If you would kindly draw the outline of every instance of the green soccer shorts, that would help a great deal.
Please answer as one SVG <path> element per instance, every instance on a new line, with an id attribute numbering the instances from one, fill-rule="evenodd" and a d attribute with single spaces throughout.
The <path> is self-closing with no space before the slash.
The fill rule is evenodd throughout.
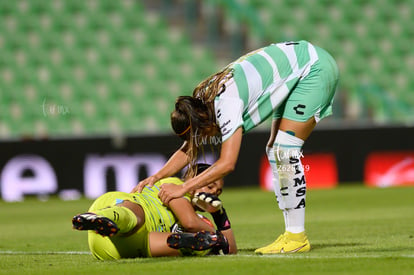
<path id="1" fill-rule="evenodd" d="M 284 118 L 295 121 L 302 122 L 308 121 L 312 117 L 314 117 L 317 123 L 322 119 L 332 114 L 332 105 L 339 77 L 338 67 L 332 56 L 327 52 L 321 48 L 315 46 L 319 59 L 311 66 L 309 74 L 299 81 L 286 99 L 279 108 L 277 108 L 273 114 L 273 119 Z"/>

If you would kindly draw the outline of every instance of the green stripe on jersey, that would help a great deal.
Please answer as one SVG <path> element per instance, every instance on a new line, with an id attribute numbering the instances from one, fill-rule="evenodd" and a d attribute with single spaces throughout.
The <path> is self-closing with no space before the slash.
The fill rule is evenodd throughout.
<path id="1" fill-rule="evenodd" d="M 273 111 L 273 107 L 271 102 L 270 95 L 271 94 L 267 93 L 265 94 L 259 98 L 258 102 L 258 106 L 259 110 L 260 120 L 263 121 L 271 115 Z"/>
<path id="2" fill-rule="evenodd" d="M 247 132 L 254 128 L 258 124 L 259 124 L 268 118 L 273 112 L 273 106 L 272 106 L 269 93 L 266 93 L 258 99 L 257 106 L 257 110 L 254 111 L 254 113 L 258 112 L 259 113 L 260 121 L 255 123 L 252 119 L 249 113 L 247 113 L 247 112 L 243 114 L 243 126 L 244 132 Z"/>
<path id="3" fill-rule="evenodd" d="M 297 44 L 293 46 L 295 47 L 294 48 L 297 59 L 299 69 L 301 68 L 305 65 L 310 61 L 310 57 L 307 45 L 308 45 L 307 43 L 305 48 L 303 45 L 304 44 Z"/>
<path id="4" fill-rule="evenodd" d="M 255 127 L 255 124 L 248 113 L 244 113 L 243 116 L 243 131 L 244 133 L 247 132 Z"/>
<path id="5" fill-rule="evenodd" d="M 246 59 L 246 60 L 252 64 L 260 75 L 262 82 L 262 88 L 263 90 L 267 88 L 273 81 L 273 69 L 272 67 L 266 59 L 266 58 L 259 54 L 255 54 L 250 56 Z"/>
<path id="6" fill-rule="evenodd" d="M 235 64 L 234 67 L 233 77 L 238 90 L 239 96 L 242 100 L 244 104 L 244 107 L 248 105 L 249 95 L 248 83 L 243 69 L 240 64 Z"/>
<path id="7" fill-rule="evenodd" d="M 292 74 L 292 69 L 288 59 L 286 55 L 280 48 L 275 45 L 267 46 L 264 50 L 274 61 L 278 69 L 279 74 L 281 78 L 285 78 Z"/>

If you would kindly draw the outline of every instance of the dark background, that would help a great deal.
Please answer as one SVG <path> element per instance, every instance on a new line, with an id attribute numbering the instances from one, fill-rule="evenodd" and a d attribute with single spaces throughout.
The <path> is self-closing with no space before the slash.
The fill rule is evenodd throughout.
<path id="1" fill-rule="evenodd" d="M 166 159 L 181 145 L 181 141 L 173 135 L 160 135 L 158 136 L 133 136 L 118 140 L 106 137 L 98 138 L 68 139 L 13 141 L 0 143 L 0 167 L 1 171 L 10 159 L 18 155 L 27 154 L 34 154 L 44 157 L 52 166 L 56 174 L 58 182 L 58 190 L 71 189 L 76 189 L 83 193 L 83 179 L 85 156 L 89 154 L 108 154 L 119 153 L 129 155 L 144 153 L 155 153 L 164 155 Z M 339 184 L 345 184 L 355 182 L 362 182 L 365 158 L 371 151 L 399 151 L 412 150 L 413 146 L 414 128 L 398 127 L 386 127 L 384 128 L 360 129 L 320 130 L 314 131 L 303 148 L 304 154 L 329 152 L 335 155 L 338 167 Z M 238 162 L 235 171 L 226 177 L 226 186 L 248 186 L 254 185 L 258 186 L 260 161 L 265 153 L 265 147 L 268 136 L 268 132 L 253 132 L 244 136 Z M 114 171 L 110 167 L 107 171 L 107 184 L 108 190 L 113 190 L 115 185 Z M 137 167 L 137 182 L 147 176 L 147 167 Z M 21 176 L 31 176 L 30 171 Z"/>

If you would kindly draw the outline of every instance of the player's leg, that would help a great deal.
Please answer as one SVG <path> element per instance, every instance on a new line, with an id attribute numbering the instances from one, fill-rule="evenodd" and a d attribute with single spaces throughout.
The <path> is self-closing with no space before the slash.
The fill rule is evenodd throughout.
<path id="1" fill-rule="evenodd" d="M 73 218 L 73 228 L 80 230 L 94 230 L 95 232 L 104 236 L 113 236 L 116 234 L 129 234 L 141 227 L 145 220 L 145 215 L 142 208 L 139 204 L 129 201 L 133 199 L 129 193 L 119 192 L 109 192 L 98 198 L 92 205 L 87 213 L 79 214 Z"/>
<path id="2" fill-rule="evenodd" d="M 306 195 L 306 180 L 301 159 L 303 156 L 302 147 L 305 141 L 314 128 L 316 123 L 313 117 L 305 122 L 299 122 L 283 118 L 281 121 L 276 139 L 274 145 L 275 155 L 279 176 L 280 199 L 278 200 L 279 206 L 282 209 L 285 221 L 285 231 L 295 234 L 299 234 L 298 237 L 305 238 L 305 217 Z"/>
<path id="3" fill-rule="evenodd" d="M 270 136 L 267 148 L 267 154 L 273 175 L 273 180 L 274 190 L 279 207 L 283 211 L 283 215 L 285 220 L 285 233 L 278 238 L 275 242 L 268 246 L 256 250 L 256 253 L 269 253 L 304 252 L 309 250 L 310 246 L 305 233 L 305 209 L 306 183 L 302 164 L 300 159 L 302 155 L 301 148 L 305 140 L 311 133 L 315 125 L 315 120 L 312 118 L 305 122 L 298 122 L 285 119 L 279 119 L 273 121 L 271 134 L 277 132 L 276 137 Z M 288 236 L 291 242 L 285 241 Z M 296 132 L 300 138 L 296 137 Z M 274 146 L 269 147 L 270 143 Z"/>
<path id="4" fill-rule="evenodd" d="M 92 205 L 87 213 L 80 214 L 75 216 L 72 221 L 74 228 L 80 230 L 88 230 L 88 241 L 89 247 L 94 257 L 102 260 L 141 256 L 147 256 L 148 252 L 144 249 L 136 249 L 141 246 L 146 247 L 148 237 L 148 233 L 144 225 L 145 221 L 145 216 L 141 207 L 136 203 L 132 202 L 131 194 L 122 192 L 109 192 L 99 197 Z"/>
<path id="5" fill-rule="evenodd" d="M 120 259 L 122 258 L 118 249 L 109 237 L 105 237 L 96 233 L 93 231 L 88 231 L 88 245 L 93 257 L 96 259 L 101 260 L 115 260 Z"/>
<path id="6" fill-rule="evenodd" d="M 272 182 L 274 189 L 275 196 L 278 203 L 281 197 L 280 190 L 279 179 L 278 166 L 277 168 L 276 157 L 274 147 L 274 145 L 277 133 L 278 132 L 281 120 L 282 119 L 278 118 L 272 121 L 272 126 L 270 136 L 266 146 L 266 155 L 268 159 L 269 164 L 272 171 Z"/>
<path id="7" fill-rule="evenodd" d="M 169 232 L 150 232 L 149 235 L 149 250 L 152 257 L 173 256 L 179 256 L 181 255 L 179 250 L 175 249 L 172 248 L 168 246 L 167 241 L 168 237 L 172 234 Z"/>
<path id="8" fill-rule="evenodd" d="M 195 233 L 179 232 L 181 233 L 159 232 L 151 232 L 149 235 L 149 246 L 152 257 L 165 256 L 203 256 L 209 254 L 229 254 L 229 244 L 227 240 L 220 231 L 215 232 L 201 231 Z"/>
<path id="9" fill-rule="evenodd" d="M 119 196 L 117 197 L 118 203 L 115 205 L 93 211 L 95 213 L 98 215 L 110 218 L 116 224 L 119 229 L 118 234 L 125 235 L 131 234 L 140 228 L 145 222 L 145 215 L 144 211 L 140 205 L 134 202 L 129 201 L 129 193 L 126 198 L 124 198 L 122 202 Z"/>
<path id="10" fill-rule="evenodd" d="M 144 225 L 135 232 L 127 236 L 117 236 L 110 237 L 99 235 L 92 231 L 88 231 L 88 242 L 90 250 L 92 254 L 96 259 L 103 260 L 115 260 L 123 258 L 152 257 L 149 248 L 149 233 L 145 225 Z"/>
<path id="11" fill-rule="evenodd" d="M 334 60 L 323 49 L 317 48 L 320 59 L 312 68 L 308 76 L 301 80 L 284 104 L 275 113 L 274 117 L 278 119 L 272 126 L 271 136 L 268 143 L 267 153 L 272 169 L 274 180 L 275 192 L 279 206 L 283 211 L 285 220 L 286 232 L 270 245 L 256 250 L 256 253 L 304 252 L 309 250 L 310 246 L 305 233 L 305 219 L 306 181 L 301 161 L 302 153 L 301 148 L 319 120 L 331 114 L 331 108 L 338 78 L 338 71 Z M 273 148 L 268 146 L 274 141 Z"/>
<path id="12" fill-rule="evenodd" d="M 88 234 L 88 240 L 90 249 L 94 257 L 100 260 L 114 260 L 124 258 L 149 257 L 178 256 L 204 256 L 208 254 L 217 254 L 221 251 L 227 255 L 229 248 L 228 242 L 220 232 L 208 232 L 204 231 L 195 233 L 182 233 L 160 232 L 148 232 L 145 225 L 135 233 L 127 237 L 104 237 L 91 231 Z"/>

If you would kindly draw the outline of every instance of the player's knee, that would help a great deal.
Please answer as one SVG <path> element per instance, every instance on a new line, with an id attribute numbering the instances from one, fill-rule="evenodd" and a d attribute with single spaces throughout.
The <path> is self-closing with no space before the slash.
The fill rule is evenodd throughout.
<path id="1" fill-rule="evenodd" d="M 290 148 L 279 144 L 274 152 L 275 156 L 275 160 L 278 166 L 278 169 L 279 173 L 288 170 L 286 165 L 293 165 L 299 163 L 302 156 L 302 151 L 298 148 Z M 286 166 L 286 169 L 282 169 L 284 168 L 279 166 L 282 165 Z"/>
<path id="2" fill-rule="evenodd" d="M 97 234 L 95 232 L 89 231 L 88 234 L 88 242 L 89 248 L 94 258 L 100 260 L 116 260 L 121 259 L 121 256 L 113 242 L 108 238 Z"/>
<path id="3" fill-rule="evenodd" d="M 303 140 L 287 133 L 283 131 L 279 130 L 274 144 L 274 152 L 276 161 L 279 165 L 294 164 L 298 162 L 303 155 L 302 154 L 301 149 L 304 142 Z"/>

